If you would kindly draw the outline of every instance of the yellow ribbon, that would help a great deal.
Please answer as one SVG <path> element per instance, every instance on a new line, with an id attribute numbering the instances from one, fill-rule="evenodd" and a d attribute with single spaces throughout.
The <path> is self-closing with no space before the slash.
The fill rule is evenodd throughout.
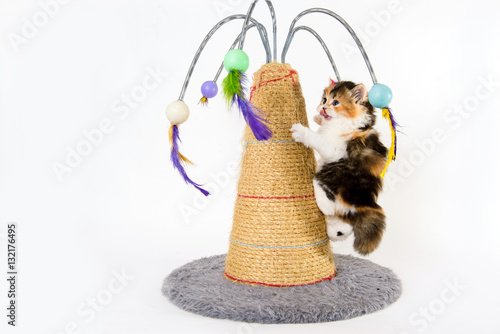
<path id="1" fill-rule="evenodd" d="M 390 126 L 391 130 L 391 138 L 392 140 L 388 155 L 387 161 L 383 170 L 380 177 L 384 178 L 387 169 L 391 161 L 395 160 L 396 159 L 395 146 L 396 136 L 396 132 L 391 120 L 390 113 L 388 108 L 383 108 L 382 111 L 382 116 L 389 121 Z"/>

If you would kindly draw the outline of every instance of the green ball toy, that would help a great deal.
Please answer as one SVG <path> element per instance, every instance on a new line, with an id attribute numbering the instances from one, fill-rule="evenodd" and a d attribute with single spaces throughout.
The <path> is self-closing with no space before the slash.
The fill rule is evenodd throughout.
<path id="1" fill-rule="evenodd" d="M 227 71 L 230 72 L 233 70 L 238 70 L 244 73 L 249 67 L 249 58 L 247 54 L 243 50 L 237 49 L 233 49 L 226 54 L 224 58 L 224 66 Z"/>

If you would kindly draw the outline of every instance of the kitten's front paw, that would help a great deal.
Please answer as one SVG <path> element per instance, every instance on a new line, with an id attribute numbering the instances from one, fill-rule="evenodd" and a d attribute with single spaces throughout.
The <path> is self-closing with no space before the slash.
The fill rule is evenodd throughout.
<path id="1" fill-rule="evenodd" d="M 320 115 L 315 115 L 313 118 L 314 121 L 319 125 L 321 125 L 324 118 Z"/>
<path id="2" fill-rule="evenodd" d="M 327 234 L 331 241 L 335 242 L 336 241 L 341 241 L 346 239 L 353 232 L 352 225 L 344 222 L 336 217 L 327 217 Z"/>
<path id="3" fill-rule="evenodd" d="M 291 129 L 290 129 L 292 133 L 292 137 L 293 137 L 295 141 L 299 142 L 304 143 L 305 137 L 308 130 L 309 129 L 299 123 L 295 124 L 294 124 Z"/>

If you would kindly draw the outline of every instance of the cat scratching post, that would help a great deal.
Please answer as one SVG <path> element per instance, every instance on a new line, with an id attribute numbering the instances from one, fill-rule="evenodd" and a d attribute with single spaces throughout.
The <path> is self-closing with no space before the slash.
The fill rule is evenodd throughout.
<path id="1" fill-rule="evenodd" d="M 335 267 L 329 241 L 326 232 L 325 218 L 318 208 L 315 200 L 312 181 L 316 167 L 316 163 L 313 151 L 292 139 L 290 129 L 294 123 L 308 124 L 304 100 L 297 72 L 287 64 L 268 63 L 255 73 L 251 90 L 251 102 L 266 113 L 273 136 L 269 141 L 257 141 L 249 127 L 245 128 L 244 139 L 245 149 L 243 155 L 229 248 L 225 264 L 225 276 L 232 280 L 247 284 L 258 284 L 274 286 L 288 286 L 310 284 L 329 279 L 335 276 Z"/>
<path id="2" fill-rule="evenodd" d="M 351 27 L 337 14 L 325 8 L 313 8 L 302 11 L 292 22 L 281 55 L 281 63 L 277 63 L 277 23 L 271 0 L 266 0 L 273 24 L 273 50 L 272 54 L 265 27 L 251 16 L 257 0 L 253 0 L 246 15 L 236 14 L 223 19 L 209 31 L 194 56 L 178 99 L 167 106 L 166 114 L 170 122 L 171 161 L 186 183 L 205 194 L 209 193 L 187 176 L 186 168 L 190 161 L 180 153 L 179 126 L 188 120 L 190 111 L 183 99 L 196 63 L 207 42 L 220 27 L 233 20 L 244 20 L 243 29 L 234 42 L 213 80 L 203 82 L 201 103 L 206 103 L 218 93 L 217 81 L 224 66 L 228 73 L 222 84 L 225 100 L 237 108 L 247 123 L 244 135 L 244 147 L 228 253 L 199 259 L 173 270 L 165 279 L 162 288 L 164 294 L 172 303 L 185 310 L 209 317 L 259 323 L 310 323 L 348 319 L 376 311 L 395 301 L 401 295 L 401 282 L 392 271 L 366 260 L 339 254 L 334 259 L 326 232 L 326 222 L 316 203 L 312 181 L 316 167 L 313 151 L 292 139 L 290 129 L 295 122 L 308 126 L 305 104 L 297 72 L 286 63 L 285 57 L 296 32 L 302 30 L 309 32 L 320 42 L 330 61 L 337 81 L 341 80 L 329 49 L 317 32 L 308 26 L 296 26 L 297 21 L 306 14 L 328 15 L 344 26 L 354 39 L 362 54 L 374 83 L 373 89 L 381 108 L 387 106 L 392 96 L 388 87 L 378 84 L 365 50 Z M 266 64 L 255 73 L 250 91 L 250 101 L 266 114 L 268 129 L 246 99 L 246 87 L 240 76 L 249 68 L 249 57 L 243 50 L 246 31 L 253 27 L 258 30 L 266 53 Z M 387 109 L 386 115 L 393 125 L 391 112 Z M 395 129 L 391 126 L 395 145 Z"/>
<path id="3" fill-rule="evenodd" d="M 319 210 L 315 201 L 312 180 L 316 165 L 313 151 L 302 144 L 294 142 L 290 133 L 291 125 L 297 123 L 308 124 L 298 74 L 288 64 L 268 63 L 255 73 L 251 93 L 253 103 L 266 112 L 273 137 L 267 141 L 257 141 L 247 126 L 244 135 L 244 151 L 228 253 L 196 260 L 176 269 L 165 278 L 162 289 L 163 293 L 172 303 L 185 310 L 209 317 L 259 323 L 313 323 L 348 319 L 376 311 L 395 301 L 401 295 L 401 282 L 392 271 L 366 260 L 344 255 L 336 255 L 336 269 L 326 232 L 325 218 Z"/>

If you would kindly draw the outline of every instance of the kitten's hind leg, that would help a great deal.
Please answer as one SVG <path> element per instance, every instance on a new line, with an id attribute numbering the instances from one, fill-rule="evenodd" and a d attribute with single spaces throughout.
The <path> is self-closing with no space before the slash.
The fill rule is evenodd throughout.
<path id="1" fill-rule="evenodd" d="M 348 236 L 352 234 L 354 228 L 350 224 L 342 220 L 339 217 L 331 215 L 333 216 L 326 216 L 327 228 L 327 234 L 331 241 L 340 241 L 345 240 Z"/>
<path id="2" fill-rule="evenodd" d="M 333 197 L 333 199 L 329 199 L 325 191 L 316 179 L 313 179 L 314 192 L 316 201 L 319 209 L 325 215 L 334 215 L 335 213 L 335 202 Z"/>

